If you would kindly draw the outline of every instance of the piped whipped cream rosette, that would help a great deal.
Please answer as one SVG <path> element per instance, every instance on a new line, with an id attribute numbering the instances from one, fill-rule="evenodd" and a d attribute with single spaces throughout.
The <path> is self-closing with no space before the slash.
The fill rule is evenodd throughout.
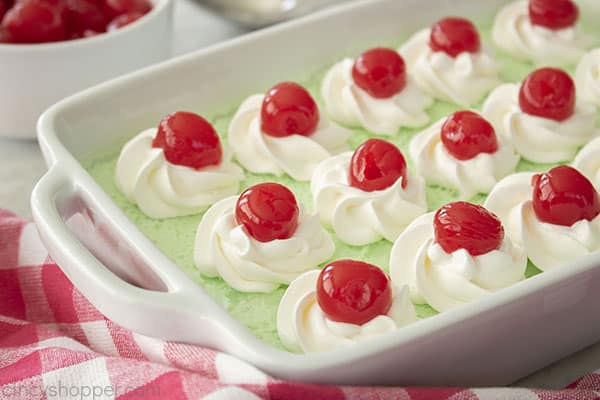
<path id="1" fill-rule="evenodd" d="M 587 255 L 600 250 L 600 203 L 597 192 L 590 181 L 577 170 L 569 166 L 558 166 L 543 174 L 521 173 L 508 176 L 497 185 L 487 199 L 486 206 L 498 215 L 513 238 L 525 247 L 529 258 L 538 268 L 545 271 L 559 266 L 563 266 Z"/>
<path id="2" fill-rule="evenodd" d="M 364 245 L 383 239 L 392 241 L 417 217 L 427 211 L 424 179 L 409 173 L 404 157 L 398 148 L 389 142 L 379 139 L 369 139 L 353 152 L 347 152 L 327 159 L 318 165 L 311 181 L 311 188 L 314 206 L 324 224 L 332 227 L 340 240 L 351 245 Z"/>
<path id="3" fill-rule="evenodd" d="M 552 66 L 566 66 L 576 64 L 586 51 L 593 43 L 593 39 L 589 36 L 584 34 L 577 23 L 579 15 L 577 6 L 572 0 L 520 0 L 503 7 L 496 16 L 492 30 L 492 37 L 495 44 L 513 57 L 524 60 L 530 60 L 539 65 Z"/>
<path id="4" fill-rule="evenodd" d="M 423 29 L 412 36 L 399 50 L 407 63 L 409 74 L 423 91 L 438 99 L 465 106 L 470 106 L 475 104 L 479 101 L 492 89 L 501 83 L 498 76 L 499 68 L 491 52 L 482 45 L 478 31 L 470 21 L 460 18 L 446 18 L 439 21 L 431 28 Z"/>
<path id="5" fill-rule="evenodd" d="M 600 47 L 589 52 L 582 57 L 575 71 L 575 81 L 578 95 L 581 100 L 588 102 L 600 108 Z"/>
<path id="6" fill-rule="evenodd" d="M 505 235 L 503 225 L 496 216 L 481 206 L 464 202 L 456 202 L 444 206 L 434 213 L 425 214 L 413 222 L 399 237 L 392 248 L 390 260 L 390 274 L 393 282 L 398 285 L 409 285 L 411 300 L 416 303 L 427 303 L 440 313 L 453 308 L 479 299 L 522 280 L 527 266 L 527 257 L 523 248 L 513 242 L 509 236 Z"/>
<path id="7" fill-rule="evenodd" d="M 279 305 L 277 316 L 277 328 L 279 337 L 286 348 L 292 351 L 309 353 L 326 351 L 341 347 L 350 346 L 362 341 L 375 339 L 383 335 L 398 331 L 402 327 L 417 320 L 416 312 L 408 297 L 408 286 L 394 286 L 388 277 L 380 268 L 364 262 L 351 260 L 339 260 L 329 264 L 321 271 L 309 271 L 294 280 L 287 289 Z"/>
<path id="8" fill-rule="evenodd" d="M 284 284 L 288 284 L 301 274 L 317 267 L 328 260 L 334 253 L 334 244 L 330 236 L 321 226 L 317 215 L 311 215 L 298 205 L 294 194 L 284 186 L 274 183 L 262 183 L 249 188 L 240 195 L 227 198 L 217 203 L 206 212 L 197 229 L 194 252 L 195 264 L 201 273 L 210 277 L 220 277 L 233 288 L 242 292 L 270 292 Z"/>
<path id="9" fill-rule="evenodd" d="M 572 160 L 580 147 L 590 141 L 600 133 L 596 127 L 597 116 L 595 107 L 582 101 L 576 101 L 576 92 L 574 82 L 567 73 L 559 69 L 543 68 L 533 72 L 520 84 L 504 84 L 496 88 L 484 102 L 482 115 L 491 122 L 497 133 L 513 144 L 517 152 L 524 158 L 537 163 L 554 163 Z"/>
<path id="10" fill-rule="evenodd" d="M 233 163 L 229 154 L 224 153 L 218 136 L 213 127 L 200 116 L 187 112 L 176 112 L 164 118 L 157 129 L 149 129 L 142 132 L 126 143 L 121 152 L 116 165 L 116 184 L 120 191 L 132 202 L 136 203 L 142 212 L 152 218 L 167 218 L 200 213 L 219 200 L 237 193 L 240 182 L 244 176 L 242 169 Z"/>
<path id="11" fill-rule="evenodd" d="M 265 95 L 259 94 L 251 96 L 243 102 L 230 123 L 228 136 L 229 144 L 233 150 L 235 158 L 248 170 L 254 173 L 267 173 L 280 176 L 285 173 L 298 181 L 308 181 L 318 163 L 334 154 L 337 154 L 348 149 L 346 142 L 352 131 L 331 123 L 319 113 L 318 106 L 307 90 L 295 83 L 285 82 L 272 87 Z"/>
<path id="12" fill-rule="evenodd" d="M 334 65 L 327 73 L 323 81 L 321 90 L 328 114 L 336 121 L 349 126 L 360 126 L 371 132 L 382 135 L 395 135 L 401 127 L 415 128 L 426 125 L 430 120 L 425 110 L 433 104 L 433 99 L 421 91 L 414 82 L 412 78 L 407 76 L 405 62 L 396 51 L 384 48 L 374 48 L 363 53 L 355 61 L 347 58 Z"/>
<path id="13" fill-rule="evenodd" d="M 446 118 L 439 121 L 415 136 L 410 143 L 409 149 L 411 157 L 415 163 L 418 174 L 424 177 L 429 184 L 435 184 L 454 189 L 458 191 L 461 198 L 468 199 L 479 193 L 488 193 L 499 180 L 509 174 L 514 172 L 520 158 L 507 140 L 497 136 L 492 125 L 478 114 L 471 111 L 459 111 Z"/>
<path id="14" fill-rule="evenodd" d="M 597 190 L 600 190 L 600 137 L 590 142 L 580 150 L 580 151 L 571 165 L 579 171 L 590 180 Z"/>

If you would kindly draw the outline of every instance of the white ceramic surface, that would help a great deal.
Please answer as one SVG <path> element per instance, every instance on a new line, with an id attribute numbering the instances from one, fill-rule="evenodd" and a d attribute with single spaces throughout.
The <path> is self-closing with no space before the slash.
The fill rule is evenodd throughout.
<path id="1" fill-rule="evenodd" d="M 349 4 L 243 37 L 107 83 L 60 102 L 44 114 L 39 124 L 39 140 L 50 169 L 32 193 L 32 211 L 42 237 L 54 259 L 74 283 L 100 311 L 119 324 L 146 335 L 206 345 L 234 354 L 278 377 L 322 383 L 432 385 L 505 385 L 600 339 L 600 318 L 596 317 L 600 297 L 600 254 L 529 279 L 479 301 L 414 324 L 397 333 L 347 350 L 319 354 L 299 355 L 277 350 L 259 340 L 220 307 L 146 238 L 127 218 L 84 170 L 79 162 L 97 153 L 115 148 L 141 129 L 174 109 L 191 107 L 207 115 L 236 103 L 248 95 L 282 79 L 302 79 L 316 68 L 391 38 L 404 36 L 448 13 L 470 16 L 490 15 L 505 1 L 373 0 Z M 97 243 L 89 250 L 81 243 L 89 243 L 90 230 L 102 231 L 105 244 Z M 116 267 L 116 257 L 136 266 L 132 271 Z M 294 50 L 281 55 L 293 43 Z"/>
<path id="2" fill-rule="evenodd" d="M 153 0 L 154 8 L 146 15 L 138 21 L 114 32 L 84 39 L 43 44 L 0 44 L 0 126 L 0 136 L 20 138 L 34 138 L 36 122 L 45 109 L 63 98 L 106 80 L 167 59 L 170 55 L 172 36 L 172 20 L 173 0 Z"/>

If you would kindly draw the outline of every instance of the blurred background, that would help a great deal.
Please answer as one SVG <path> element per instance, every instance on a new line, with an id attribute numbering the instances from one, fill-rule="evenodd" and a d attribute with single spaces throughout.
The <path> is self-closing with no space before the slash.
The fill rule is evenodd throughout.
<path id="1" fill-rule="evenodd" d="M 349 0 L 177 0 L 175 11 L 175 28 L 174 55 L 180 55 L 190 51 L 270 25 L 312 12 L 323 8 Z"/>
<path id="2" fill-rule="evenodd" d="M 243 25 L 248 28 L 255 28 L 264 26 L 301 15 L 332 4 L 341 2 L 344 0 L 200 0 L 199 3 L 211 10 Z"/>

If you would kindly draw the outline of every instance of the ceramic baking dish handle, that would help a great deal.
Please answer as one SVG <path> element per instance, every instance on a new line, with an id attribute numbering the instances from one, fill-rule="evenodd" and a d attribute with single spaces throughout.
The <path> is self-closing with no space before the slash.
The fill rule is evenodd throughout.
<path id="1" fill-rule="evenodd" d="M 138 332 L 157 335 L 156 321 L 160 321 L 162 326 L 171 326 L 162 336 L 170 336 L 167 332 L 172 332 L 172 325 L 195 319 L 205 319 L 207 312 L 199 307 L 199 302 L 193 299 L 188 288 L 179 289 L 170 287 L 169 282 L 162 284 L 151 279 L 153 289 L 143 288 L 128 282 L 100 261 L 74 234 L 72 228 L 65 219 L 65 198 L 76 193 L 76 186 L 72 178 L 63 172 L 59 163 L 55 163 L 36 185 L 32 195 L 32 211 L 42 240 L 55 261 L 79 290 L 107 317 Z"/>

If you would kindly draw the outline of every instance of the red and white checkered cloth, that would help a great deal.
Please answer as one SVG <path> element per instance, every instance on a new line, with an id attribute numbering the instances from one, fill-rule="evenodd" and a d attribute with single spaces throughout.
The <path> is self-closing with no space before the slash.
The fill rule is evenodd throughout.
<path id="1" fill-rule="evenodd" d="M 98 312 L 72 284 L 50 259 L 38 236 L 35 225 L 0 208 L 0 399 L 51 399 L 56 398 L 101 399 L 249 399 L 453 399 L 457 400 L 498 399 L 600 399 L 600 371 L 581 378 L 566 389 L 558 391 L 505 388 L 472 389 L 344 387 L 311 385 L 275 380 L 248 364 L 225 354 L 201 347 L 163 341 L 139 335 L 115 324 Z"/>

